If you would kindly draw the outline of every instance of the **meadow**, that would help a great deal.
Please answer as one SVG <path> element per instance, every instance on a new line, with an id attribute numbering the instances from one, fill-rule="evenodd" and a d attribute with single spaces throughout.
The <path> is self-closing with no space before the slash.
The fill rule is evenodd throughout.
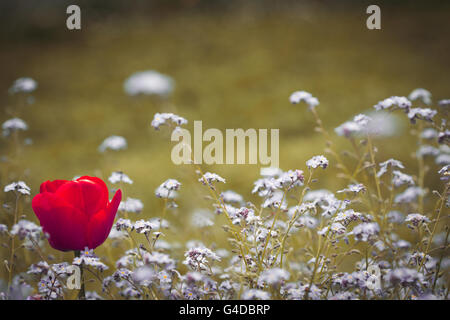
<path id="1" fill-rule="evenodd" d="M 448 59 L 450 27 L 446 10 L 392 7 L 383 12 L 383 28 L 377 32 L 366 29 L 363 9 L 339 10 L 310 4 L 287 9 L 261 10 L 252 5 L 233 10 L 204 12 L 192 10 L 146 16 L 138 13 L 98 20 L 87 19 L 81 32 L 66 32 L 47 38 L 4 39 L 0 54 L 2 69 L 0 84 L 1 123 L 16 117 L 26 122 L 27 130 L 13 129 L 1 139 L 0 183 L 3 188 L 21 180 L 30 188 L 29 195 L 20 193 L 20 185 L 1 195 L 0 225 L 4 225 L 0 254 L 6 266 L 0 270 L 3 298 L 76 299 L 80 292 L 53 286 L 50 265 L 73 262 L 73 252 L 62 252 L 51 248 L 41 234 L 30 243 L 35 234 L 12 234 L 13 227 L 22 217 L 40 226 L 30 204 L 43 181 L 95 175 L 106 182 L 111 192 L 121 188 L 123 202 L 128 198 L 140 199 L 143 209 L 135 202 L 118 210 L 113 236 L 96 249 L 82 253 L 77 264 L 85 266 L 87 298 L 211 299 L 345 299 L 448 299 L 448 168 L 448 130 L 449 68 Z M 173 113 L 187 120 L 186 128 L 192 130 L 194 120 L 201 120 L 207 128 L 280 129 L 280 170 L 261 177 L 261 165 L 175 165 L 171 160 L 170 128 L 153 129 L 151 123 L 156 113 Z M 173 88 L 168 94 L 131 95 L 124 90 L 124 83 L 134 73 L 151 69 L 171 77 Z M 304 101 L 292 104 L 291 93 L 303 90 L 318 98 L 321 104 L 310 109 Z M 15 79 L 28 76 L 37 82 L 36 90 L 11 92 Z M 128 144 L 119 150 L 99 150 L 106 137 L 123 136 Z M 423 190 L 414 197 L 396 201 L 397 196 L 414 187 Z M 387 101 L 378 111 L 373 107 L 391 96 L 408 98 L 406 104 Z M 118 179 L 118 184 L 108 180 L 114 172 L 124 172 L 133 184 Z M 411 108 L 433 109 L 437 114 L 419 113 L 408 117 Z M 244 197 L 228 201 L 222 191 L 231 190 Z M 382 291 L 366 285 L 381 278 Z M 349 120 L 361 127 L 347 129 L 341 125 Z M 368 270 L 373 264 L 383 274 L 373 276 Z M 426 91 L 410 95 L 416 87 L 431 91 L 431 102 Z M 8 293 L 8 277 L 12 275 L 15 290 Z M 389 212 L 399 212 L 403 219 L 391 219 Z M 63 283 L 68 274 L 61 270 L 58 281 Z M 436 131 L 429 138 L 423 136 L 427 128 Z M 346 216 L 340 225 L 335 224 L 339 214 Z M 353 119 L 360 113 L 372 119 Z M 327 158 L 316 165 L 318 154 Z M 408 177 L 393 174 L 399 170 Z M 384 166 L 387 174 L 378 175 Z"/>

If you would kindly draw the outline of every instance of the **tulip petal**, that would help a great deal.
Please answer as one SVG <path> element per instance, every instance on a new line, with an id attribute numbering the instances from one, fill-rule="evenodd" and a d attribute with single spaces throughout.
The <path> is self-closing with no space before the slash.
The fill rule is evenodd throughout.
<path id="1" fill-rule="evenodd" d="M 54 193 L 64 184 L 70 181 L 66 180 L 54 180 L 52 181 L 46 181 L 41 184 L 40 189 L 40 193 L 47 192 Z"/>
<path id="2" fill-rule="evenodd" d="M 88 234 L 89 248 L 94 249 L 103 243 L 108 237 L 112 227 L 119 206 L 121 201 L 122 195 L 120 188 L 114 196 L 112 200 L 108 205 L 106 209 L 99 212 L 92 216 L 89 222 L 88 230 Z"/>
<path id="3" fill-rule="evenodd" d="M 85 214 L 85 207 L 84 198 L 83 194 L 82 189 L 78 182 L 74 181 L 68 181 L 68 182 L 60 186 L 56 192 L 55 195 L 64 200 L 68 204 L 73 207 L 78 209 Z"/>
<path id="4" fill-rule="evenodd" d="M 100 210 L 105 209 L 108 204 L 108 189 L 105 183 L 101 179 L 94 177 L 84 176 L 76 180 L 76 181 L 80 186 L 84 202 L 84 211 L 89 215 L 93 215 L 100 211 Z"/>
<path id="5" fill-rule="evenodd" d="M 52 247 L 58 250 L 64 251 L 75 250 L 82 250 L 88 245 L 86 229 L 86 225 L 89 218 L 78 209 L 70 205 L 57 195 L 53 193 L 44 192 L 35 196 L 32 201 L 32 207 L 37 216 L 44 231 L 50 235 L 49 242 Z"/>

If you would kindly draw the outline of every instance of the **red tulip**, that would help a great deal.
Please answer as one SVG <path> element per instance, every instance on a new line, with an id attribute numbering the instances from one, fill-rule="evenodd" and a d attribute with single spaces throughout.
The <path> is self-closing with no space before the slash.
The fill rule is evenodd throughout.
<path id="1" fill-rule="evenodd" d="M 40 189 L 40 193 L 35 196 L 32 201 L 32 207 L 39 220 L 44 232 L 48 233 L 49 237 L 48 241 L 53 248 L 63 251 L 76 250 L 82 250 L 86 247 L 90 249 L 94 249 L 103 243 L 107 238 L 113 225 L 114 219 L 122 197 L 121 190 L 118 189 L 111 202 L 109 202 L 108 189 L 105 183 L 101 179 L 94 177 L 84 176 L 74 181 L 62 180 L 47 181 L 41 184 Z"/>

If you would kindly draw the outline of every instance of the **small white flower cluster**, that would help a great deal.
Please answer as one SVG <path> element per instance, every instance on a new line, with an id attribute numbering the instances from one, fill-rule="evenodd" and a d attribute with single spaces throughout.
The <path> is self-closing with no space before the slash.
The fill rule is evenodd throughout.
<path id="1" fill-rule="evenodd" d="M 205 247 L 195 247 L 197 248 L 192 248 L 185 252 L 185 259 L 182 263 L 188 266 L 195 271 L 201 272 L 202 271 L 211 271 L 211 263 L 214 261 L 220 261 L 220 257 L 211 250 Z"/>
<path id="2" fill-rule="evenodd" d="M 378 177 L 380 177 L 385 174 L 388 170 L 388 168 L 391 168 L 391 170 L 394 168 L 398 168 L 403 169 L 405 168 L 401 162 L 392 158 L 379 164 L 380 168 L 380 169 L 377 174 Z"/>
<path id="3" fill-rule="evenodd" d="M 129 232 L 134 230 L 138 233 L 147 234 L 153 230 L 154 231 L 158 230 L 162 227 L 166 228 L 168 226 L 166 221 L 157 221 L 160 219 L 151 219 L 147 221 L 142 219 L 137 221 L 133 223 L 131 220 L 127 219 L 119 218 L 116 223 L 115 227 L 117 231 L 125 231 Z"/>
<path id="4" fill-rule="evenodd" d="M 379 233 L 380 232 L 380 228 L 377 222 L 371 222 L 369 223 L 362 223 L 355 226 L 350 234 L 352 234 L 355 238 L 355 240 L 364 242 L 373 241 Z"/>
<path id="5" fill-rule="evenodd" d="M 17 192 L 24 195 L 30 195 L 31 193 L 30 194 L 31 189 L 27 186 L 25 182 L 21 181 L 17 181 L 7 185 L 4 188 L 4 192 L 10 192 L 12 191 Z"/>
<path id="6" fill-rule="evenodd" d="M 191 224 L 192 226 L 200 228 L 207 227 L 214 225 L 214 216 L 210 211 L 202 209 L 203 210 L 197 210 L 192 213 L 191 218 Z"/>
<path id="7" fill-rule="evenodd" d="M 408 214 L 405 220 L 405 222 L 409 222 L 412 223 L 413 226 L 417 227 L 421 224 L 426 224 L 430 222 L 430 219 L 427 217 L 418 213 L 411 213 L 413 214 Z"/>
<path id="8" fill-rule="evenodd" d="M 289 100 L 290 100 L 291 104 L 298 104 L 302 102 L 302 101 L 306 103 L 308 105 L 309 109 L 312 109 L 319 105 L 319 100 L 311 94 L 305 91 L 297 91 L 293 93 L 292 93 Z"/>
<path id="9" fill-rule="evenodd" d="M 202 184 L 212 186 L 215 182 L 226 183 L 225 179 L 220 176 L 217 174 L 209 172 L 204 173 L 202 176 L 199 180 Z"/>
<path id="10" fill-rule="evenodd" d="M 17 224 L 13 225 L 13 226 L 10 232 L 11 235 L 18 235 L 18 237 L 22 240 L 26 238 L 33 238 L 34 240 L 38 240 L 42 231 L 42 228 L 34 223 L 30 221 L 23 219 L 19 220 Z"/>
<path id="11" fill-rule="evenodd" d="M 358 183 L 360 184 L 349 184 L 347 188 L 337 191 L 337 193 L 352 193 L 356 194 L 361 193 L 365 193 L 366 189 L 366 187 L 362 184 Z"/>
<path id="12" fill-rule="evenodd" d="M 372 118 L 368 116 L 363 114 L 358 114 L 360 115 L 356 115 L 352 121 L 348 121 L 335 128 L 335 133 L 340 136 L 344 136 L 344 137 L 348 138 L 364 134 L 366 134 L 371 131 L 369 125 L 372 121 Z"/>
<path id="13" fill-rule="evenodd" d="M 124 201 L 121 201 L 118 210 L 121 211 L 131 213 L 141 213 L 143 209 L 144 206 L 141 200 L 133 198 L 127 197 L 128 198 Z"/>
<path id="14" fill-rule="evenodd" d="M 174 179 L 168 179 L 160 185 L 156 190 L 155 193 L 156 197 L 166 199 L 172 199 L 176 197 L 177 195 L 176 191 L 180 190 L 181 184 L 178 180 Z"/>
<path id="15" fill-rule="evenodd" d="M 141 219 L 141 220 L 136 221 L 134 225 L 134 231 L 135 229 L 137 233 L 145 234 L 148 234 L 153 230 L 158 228 L 158 225 L 151 221 L 146 221 Z"/>
<path id="16" fill-rule="evenodd" d="M 408 117 L 410 121 L 414 124 L 417 119 L 428 121 L 432 121 L 432 119 L 438 112 L 429 108 L 412 108 L 412 102 L 405 97 L 394 96 L 381 101 L 373 107 L 377 110 L 383 110 L 388 109 L 393 110 L 397 108 L 404 110 Z M 420 97 L 427 102 L 431 102 L 430 98 L 422 91 L 416 91 L 416 90 L 411 93 L 410 97 L 418 99 Z M 428 92 L 429 96 L 432 95 Z"/>
<path id="17" fill-rule="evenodd" d="M 156 113 L 151 123 L 151 125 L 155 130 L 159 130 L 160 126 L 168 124 L 168 120 L 169 121 L 174 125 L 175 125 L 175 129 L 177 129 L 182 125 L 184 125 L 188 123 L 186 119 L 172 113 Z"/>
<path id="18" fill-rule="evenodd" d="M 374 107 L 377 110 L 391 109 L 393 107 L 397 107 L 401 109 L 409 109 L 412 105 L 411 101 L 409 101 L 406 97 L 402 96 L 393 96 L 378 102 Z"/>
<path id="19" fill-rule="evenodd" d="M 422 88 L 418 88 L 416 89 L 415 89 L 410 93 L 408 97 L 410 101 L 421 100 L 424 104 L 429 105 L 432 103 L 431 97 L 431 93 L 427 90 Z"/>
<path id="20" fill-rule="evenodd" d="M 411 122 L 415 123 L 417 119 L 419 119 L 431 122 L 433 118 L 437 113 L 437 111 L 429 108 L 410 108 L 407 115 Z"/>
<path id="21" fill-rule="evenodd" d="M 264 286 L 264 284 L 271 286 L 279 286 L 283 284 L 284 282 L 288 281 L 290 277 L 290 273 L 287 271 L 283 269 L 279 268 L 273 268 L 271 269 L 267 269 L 263 271 L 260 275 L 258 279 L 258 283 L 260 286 Z"/>
<path id="22" fill-rule="evenodd" d="M 295 169 L 297 170 L 289 170 L 286 172 L 280 171 L 277 177 L 273 177 L 261 178 L 254 182 L 254 186 L 252 192 L 253 194 L 256 193 L 261 197 L 271 198 L 274 201 L 268 201 L 273 203 L 277 200 L 281 201 L 282 196 L 282 192 L 276 192 L 280 189 L 284 187 L 289 190 L 295 187 L 302 186 L 304 182 L 304 175 L 302 170 Z"/>
<path id="23" fill-rule="evenodd" d="M 323 168 L 321 169 L 326 169 L 329 163 L 327 158 L 326 158 L 322 155 L 317 155 L 319 156 L 315 156 L 306 162 L 306 166 L 310 169 L 315 169 L 319 167 Z"/>
<path id="24" fill-rule="evenodd" d="M 101 144 L 98 149 L 101 153 L 103 153 L 107 150 L 109 149 L 115 151 L 122 150 L 127 148 L 127 142 L 125 138 L 121 136 L 117 136 L 113 135 L 114 136 L 107 137 Z"/>
<path id="25" fill-rule="evenodd" d="M 147 95 L 155 95 L 165 97 L 169 95 L 173 90 L 174 85 L 174 81 L 168 76 L 152 70 L 133 73 L 124 83 L 124 89 L 127 94 L 131 96 L 134 96 L 142 94 Z"/>
<path id="26" fill-rule="evenodd" d="M 110 182 L 114 184 L 121 183 L 133 184 L 133 182 L 129 177 L 129 176 L 124 173 L 120 171 L 115 171 L 117 172 L 112 172 L 111 176 L 108 179 Z"/>
<path id="27" fill-rule="evenodd" d="M 24 131 L 28 130 L 28 125 L 22 119 L 18 118 L 13 118 L 6 121 L 2 124 L 3 134 L 4 138 L 10 136 L 13 132 L 21 130 Z"/>
<path id="28" fill-rule="evenodd" d="M 393 176 L 392 178 L 392 182 L 395 187 L 398 187 L 406 184 L 407 185 L 414 185 L 415 183 L 413 178 L 409 175 L 405 174 L 398 170 L 393 170 L 392 172 Z"/>
<path id="29" fill-rule="evenodd" d="M 228 190 L 223 192 L 220 195 L 224 202 L 233 203 L 241 203 L 244 201 L 243 196 L 231 190 Z"/>
<path id="30" fill-rule="evenodd" d="M 406 189 L 401 193 L 397 194 L 394 199 L 395 204 L 396 203 L 408 203 L 416 201 L 416 199 L 420 196 L 424 194 L 424 190 L 419 187 L 414 187 L 414 186 Z"/>
<path id="31" fill-rule="evenodd" d="M 9 88 L 9 92 L 10 94 L 23 93 L 30 93 L 37 89 L 38 84 L 35 80 L 29 77 L 23 77 L 14 81 L 13 85 Z"/>
<path id="32" fill-rule="evenodd" d="M 75 265 L 79 266 L 83 265 L 85 266 L 89 266 L 99 271 L 104 271 L 108 269 L 108 266 L 101 262 L 99 257 L 97 257 L 94 253 L 92 249 L 85 248 L 80 254 L 80 256 L 74 258 L 72 263 Z"/>
<path id="33" fill-rule="evenodd" d="M 446 108 L 450 106 L 450 99 L 443 99 L 439 101 L 438 104 L 441 107 Z"/>

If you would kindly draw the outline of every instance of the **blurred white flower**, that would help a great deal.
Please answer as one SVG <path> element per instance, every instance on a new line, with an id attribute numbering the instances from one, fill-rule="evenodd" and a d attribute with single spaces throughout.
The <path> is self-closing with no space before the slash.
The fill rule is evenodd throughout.
<path id="1" fill-rule="evenodd" d="M 141 94 L 148 95 L 168 96 L 173 90 L 174 82 L 172 78 L 168 76 L 152 70 L 147 71 L 137 72 L 129 77 L 124 83 L 124 90 L 128 95 L 133 96 Z"/>
<path id="2" fill-rule="evenodd" d="M 362 223 L 354 227 L 351 233 L 354 236 L 355 240 L 360 241 L 366 242 L 373 239 L 380 231 L 380 227 L 379 227 L 378 223 L 374 222 L 370 223 Z"/>
<path id="3" fill-rule="evenodd" d="M 128 148 L 127 147 L 127 142 L 125 138 L 121 136 L 117 136 L 113 135 L 105 139 L 99 147 L 98 150 L 103 153 L 104 152 L 108 149 L 116 151 L 124 149 Z"/>
<path id="4" fill-rule="evenodd" d="M 18 235 L 21 240 L 31 237 L 35 240 L 37 241 L 42 230 L 42 228 L 34 223 L 30 221 L 23 219 L 19 220 L 17 224 L 13 225 L 11 231 L 10 230 L 11 235 Z"/>
<path id="5" fill-rule="evenodd" d="M 220 195 L 224 201 L 224 202 L 235 203 L 242 203 L 244 199 L 243 198 L 241 195 L 231 190 L 229 190 L 222 192 Z"/>
<path id="6" fill-rule="evenodd" d="M 127 237 L 127 233 L 121 230 L 120 231 L 115 228 L 112 228 L 108 237 L 108 238 L 112 239 L 116 239 L 120 240 L 128 238 Z"/>
<path id="7" fill-rule="evenodd" d="M 421 134 L 421 138 L 429 140 L 434 139 L 438 137 L 438 133 L 435 129 L 431 128 L 427 128 L 423 130 Z"/>
<path id="8" fill-rule="evenodd" d="M 108 179 L 110 182 L 114 184 L 122 182 L 124 183 L 133 184 L 133 182 L 129 177 L 129 176 L 124 173 L 120 171 L 116 171 L 118 172 L 112 172 L 111 176 Z"/>
<path id="9" fill-rule="evenodd" d="M 398 170 L 393 170 L 392 174 L 393 172 L 392 182 L 395 187 L 398 187 L 404 185 L 404 184 L 413 185 L 415 184 L 413 178 L 409 175 L 403 173 Z"/>
<path id="10" fill-rule="evenodd" d="M 347 188 L 337 191 L 337 193 L 357 193 L 362 192 L 363 194 L 366 190 L 365 186 L 362 184 L 349 184 Z"/>
<path id="11" fill-rule="evenodd" d="M 449 107 L 450 105 L 450 99 L 442 99 L 444 100 L 440 100 L 438 103 L 439 106 L 442 107 Z"/>
<path id="12" fill-rule="evenodd" d="M 264 177 L 273 177 L 280 176 L 283 172 L 280 168 L 274 167 L 268 167 L 264 168 L 261 168 L 260 171 L 260 175 Z"/>
<path id="13" fill-rule="evenodd" d="M 380 177 L 387 172 L 389 167 L 392 169 L 394 168 L 398 168 L 403 169 L 405 168 L 402 163 L 398 160 L 392 159 L 392 158 L 388 160 L 379 164 L 380 168 L 380 169 L 377 174 L 378 177 Z"/>
<path id="14" fill-rule="evenodd" d="M 264 291 L 257 289 L 249 289 L 242 294 L 242 299 L 245 300 L 269 300 L 271 296 L 269 292 Z"/>
<path id="15" fill-rule="evenodd" d="M 413 90 L 408 97 L 410 101 L 418 100 L 418 99 L 422 101 L 424 104 L 429 105 L 431 104 L 431 93 L 427 90 L 422 88 L 418 88 L 414 90 Z"/>
<path id="16" fill-rule="evenodd" d="M 368 133 L 376 137 L 390 137 L 399 134 L 403 127 L 403 123 L 397 117 L 391 113 L 387 111 L 373 111 L 368 113 L 371 119 L 367 126 Z"/>
<path id="17" fill-rule="evenodd" d="M 258 279 L 258 283 L 262 284 L 260 285 L 266 284 L 272 286 L 278 286 L 282 284 L 290 278 L 290 273 L 286 270 L 278 268 L 273 268 L 271 269 L 267 269 L 262 272 Z"/>
<path id="18" fill-rule="evenodd" d="M 418 213 L 411 213 L 413 214 L 408 214 L 405 220 L 405 222 L 411 222 L 414 226 L 418 227 L 417 226 L 422 223 L 425 224 L 430 222 L 430 219 L 427 217 Z"/>
<path id="19" fill-rule="evenodd" d="M 191 225 L 195 227 L 201 228 L 210 226 L 214 225 L 214 216 L 210 211 L 202 209 L 203 210 L 197 210 L 192 213 L 191 218 Z"/>
<path id="20" fill-rule="evenodd" d="M 37 88 L 37 83 L 34 79 L 27 77 L 23 77 L 14 81 L 13 85 L 10 87 L 9 91 L 12 95 L 13 94 L 21 92 L 25 93 L 29 93 L 33 91 Z"/>
<path id="21" fill-rule="evenodd" d="M 5 137 L 9 136 L 12 132 L 20 130 L 26 131 L 28 129 L 28 125 L 21 119 L 17 118 L 13 118 L 6 121 L 2 124 L 3 134 L 4 138 Z"/>
<path id="22" fill-rule="evenodd" d="M 410 203 L 416 200 L 419 195 L 423 195 L 424 191 L 419 187 L 408 187 L 404 192 L 397 195 L 394 200 L 395 203 Z"/>
<path id="23" fill-rule="evenodd" d="M 127 197 L 126 201 L 121 201 L 119 207 L 119 211 L 123 211 L 131 213 L 138 213 L 142 212 L 144 206 L 141 200 L 128 197 Z"/>
<path id="24" fill-rule="evenodd" d="M 372 122 L 372 118 L 363 114 L 359 114 L 354 117 L 352 121 L 348 121 L 335 128 L 336 135 L 343 136 L 349 138 L 349 137 L 363 134 L 367 133 L 369 128 L 369 124 Z"/>

